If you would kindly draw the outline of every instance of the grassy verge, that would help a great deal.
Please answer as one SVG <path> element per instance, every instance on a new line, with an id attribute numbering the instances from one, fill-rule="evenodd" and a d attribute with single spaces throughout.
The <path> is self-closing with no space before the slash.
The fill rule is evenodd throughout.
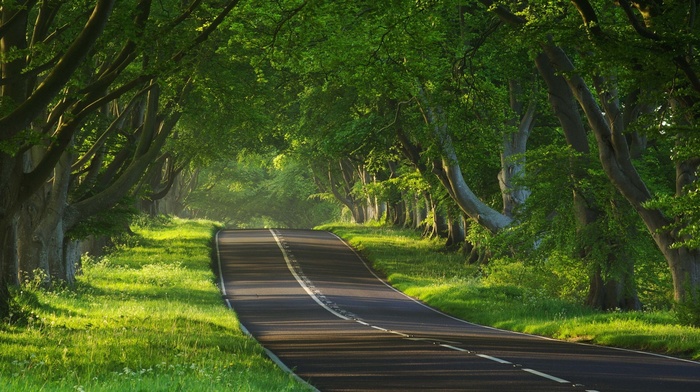
<path id="1" fill-rule="evenodd" d="M 359 250 L 392 285 L 411 296 L 445 312 L 475 323 L 561 339 L 649 351 L 700 360 L 700 329 L 679 325 L 671 311 L 620 312 L 597 312 L 574 303 L 544 295 L 517 285 L 491 284 L 477 267 L 464 264 L 464 256 L 444 252 L 440 243 L 421 238 L 412 231 L 350 225 L 328 225 L 320 228 L 333 231 Z M 513 282 L 517 281 L 521 277 L 513 276 Z"/>
<path id="2" fill-rule="evenodd" d="M 210 239 L 214 223 L 208 222 L 174 220 L 164 224 L 136 229 L 137 236 L 127 238 L 125 243 L 109 256 L 98 259 L 84 258 L 83 271 L 74 289 L 41 290 L 29 282 L 17 296 L 25 316 L 24 321 L 0 327 L 0 390 L 33 391 L 278 391 L 300 391 L 308 390 L 268 360 L 259 345 L 242 333 L 234 313 L 227 309 L 221 299 L 210 268 Z"/>

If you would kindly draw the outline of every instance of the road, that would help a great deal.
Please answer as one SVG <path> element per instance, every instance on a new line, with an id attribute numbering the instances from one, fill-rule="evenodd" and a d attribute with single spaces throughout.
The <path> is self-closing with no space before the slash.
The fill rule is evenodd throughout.
<path id="1" fill-rule="evenodd" d="M 225 230 L 217 235 L 220 283 L 225 301 L 232 307 L 247 330 L 285 365 L 320 391 L 573 391 L 700 391 L 700 363 L 655 355 L 560 341 L 484 327 L 453 318 L 430 308 L 398 292 L 379 279 L 353 250 L 332 233 L 308 230 Z"/>

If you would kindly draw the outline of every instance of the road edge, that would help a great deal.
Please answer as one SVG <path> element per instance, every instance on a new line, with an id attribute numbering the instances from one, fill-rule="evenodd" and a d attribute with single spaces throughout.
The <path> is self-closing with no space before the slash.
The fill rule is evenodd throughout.
<path id="1" fill-rule="evenodd" d="M 281 361 L 281 359 L 268 349 L 263 346 L 250 332 L 239 319 L 238 323 L 242 332 L 262 347 L 266 355 L 274 363 L 281 369 L 292 376 L 296 380 L 307 387 L 314 392 L 320 392 L 318 389 L 295 373 L 294 371 Z M 218 271 L 219 282 L 217 282 L 224 301 L 229 309 L 235 313 L 235 310 L 228 298 L 226 298 L 227 294 L 221 265 L 219 242 L 219 234 L 226 229 L 221 229 L 216 232 L 214 239 Z"/>

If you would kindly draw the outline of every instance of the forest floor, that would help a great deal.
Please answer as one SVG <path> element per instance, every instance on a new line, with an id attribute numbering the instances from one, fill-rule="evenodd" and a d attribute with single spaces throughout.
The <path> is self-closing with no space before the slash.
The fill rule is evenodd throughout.
<path id="1" fill-rule="evenodd" d="M 427 304 L 453 316 L 478 324 L 570 341 L 595 344 L 656 353 L 700 361 L 700 328 L 680 324 L 671 309 L 658 309 L 639 311 L 598 311 L 582 306 L 582 300 L 556 298 L 544 290 L 548 283 L 530 269 L 516 263 L 489 270 L 481 266 L 465 264 L 466 257 L 458 252 L 445 251 L 442 241 L 421 238 L 415 231 L 383 227 L 337 224 L 318 227 L 332 231 L 352 245 L 394 287 Z"/>
<path id="2" fill-rule="evenodd" d="M 74 288 L 60 287 L 49 290 L 39 288 L 40 279 L 28 280 L 16 294 L 16 313 L 11 322 L 0 325 L 0 391 L 217 391 L 224 390 L 247 391 L 304 391 L 308 389 L 267 359 L 261 346 L 242 332 L 234 313 L 227 308 L 216 285 L 210 262 L 211 238 L 215 226 L 213 222 L 162 219 L 133 229 L 136 235 L 124 237 L 114 251 L 101 258 L 83 257 L 81 273 Z"/>

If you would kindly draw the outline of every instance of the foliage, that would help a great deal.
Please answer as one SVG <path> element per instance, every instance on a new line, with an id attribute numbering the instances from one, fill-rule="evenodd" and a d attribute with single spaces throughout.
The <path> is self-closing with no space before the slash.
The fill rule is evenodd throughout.
<path id="1" fill-rule="evenodd" d="M 700 299 L 700 290 L 694 290 L 696 291 L 689 290 L 695 301 L 675 302 L 675 309 L 677 318 L 680 323 L 684 325 L 689 325 L 695 327 L 700 328 Z"/>
<path id="2" fill-rule="evenodd" d="M 518 106 L 532 101 L 536 111 L 526 154 L 508 159 L 527 163 L 515 185 L 529 191 L 529 199 L 515 210 L 515 223 L 495 235 L 479 225 L 482 215 L 467 222 L 465 244 L 478 247 L 481 261 L 492 260 L 483 270 L 487 283 L 499 288 L 516 276 L 524 293 L 539 290 L 558 299 L 581 300 L 597 273 L 606 282 L 621 282 L 634 270 L 640 300 L 649 308 L 668 309 L 674 286 L 651 236 L 672 235 L 674 244 L 668 248 L 692 254 L 700 246 L 697 125 L 699 90 L 697 78 L 695 9 L 681 2 L 650 4 L 654 12 L 623 8 L 629 2 L 558 2 L 531 0 L 508 2 L 450 1 L 328 2 L 293 0 L 239 3 L 218 28 L 223 32 L 196 41 L 226 2 L 196 2 L 190 14 L 184 2 L 153 3 L 144 23 L 138 24 L 139 1 L 118 2 L 110 20 L 85 61 L 34 122 L 47 128 L 24 130 L 0 144 L 4 152 L 35 149 L 33 156 L 50 156 L 58 141 L 70 140 L 76 145 L 59 147 L 74 154 L 69 200 L 72 207 L 109 190 L 144 196 L 168 183 L 170 174 L 186 168 L 195 180 L 186 201 L 188 214 L 222 220 L 236 227 L 266 226 L 309 227 L 338 218 L 340 205 L 357 220 L 378 216 L 382 209 L 402 212 L 406 227 L 461 221 L 462 212 L 455 208 L 456 188 L 448 179 L 444 164 L 459 164 L 461 175 L 479 200 L 498 212 L 504 205 L 498 175 L 509 167 L 502 156 L 520 121 Z M 560 49 L 574 68 L 568 71 L 556 70 L 555 75 L 569 81 L 580 76 L 580 87 L 564 86 L 568 93 L 591 93 L 589 105 L 572 100 L 571 121 L 589 125 L 584 132 L 623 131 L 612 147 L 625 147 L 611 155 L 590 133 L 585 153 L 573 153 L 552 110 L 561 106 L 534 71 L 533 61 L 546 47 Z M 91 4 L 69 1 L 55 15 L 56 34 L 29 47 L 17 44 L 4 54 L 3 63 L 28 59 L 17 76 L 27 77 L 40 63 L 50 67 L 77 34 Z M 127 186 L 117 186 L 137 161 L 138 146 L 152 146 L 154 140 L 142 139 L 146 108 L 153 81 L 159 85 L 156 118 L 179 120 L 162 149 L 145 163 L 140 185 L 134 175 Z M 123 202 L 82 219 L 68 234 L 74 238 L 107 233 L 125 225 L 129 216 L 128 203 Z M 125 65 L 108 80 L 100 72 L 127 51 Z M 610 175 L 611 158 L 629 163 L 622 177 Z M 98 98 L 133 81 L 140 81 L 106 102 L 96 103 Z M 9 114 L 17 107 L 11 96 L 0 97 L 0 113 Z M 59 135 L 60 127 L 78 118 L 74 132 Z M 661 229 L 650 228 L 650 210 L 664 222 Z M 619 178 L 634 178 L 634 190 L 625 192 Z M 590 13 L 579 12 L 581 3 L 590 4 Z M 448 136 L 455 154 L 445 154 Z M 610 106 L 617 105 L 622 113 L 615 116 Z M 122 124 L 107 135 L 110 124 Z M 638 190 L 639 201 L 628 196 Z M 39 194 L 50 195 L 48 185 Z M 641 22 L 653 23 L 654 32 Z M 38 204 L 36 210 L 53 211 Z"/>
<path id="3" fill-rule="evenodd" d="M 649 208 L 659 208 L 666 212 L 669 216 L 679 216 L 678 220 L 663 229 L 675 232 L 679 239 L 673 246 L 677 248 L 685 247 L 691 249 L 700 249 L 700 184 L 694 183 L 686 187 L 681 195 L 673 196 L 666 194 L 660 195 L 655 199 L 645 204 Z"/>
<path id="4" fill-rule="evenodd" d="M 292 158 L 280 155 L 276 157 L 247 154 L 240 161 L 215 165 L 209 170 L 203 170 L 200 175 L 200 186 L 189 195 L 186 204 L 194 215 L 222 221 L 233 227 L 272 227 L 310 227 L 334 219 L 338 216 L 338 209 L 333 203 L 312 198 L 316 191 L 309 169 Z"/>
<path id="5" fill-rule="evenodd" d="M 69 231 L 68 235 L 71 239 L 78 240 L 82 240 L 90 236 L 103 237 L 108 237 L 120 234 L 127 229 L 129 225 L 132 221 L 139 213 L 135 206 L 135 198 L 131 197 L 127 197 L 111 208 L 89 217 L 82 221 Z"/>

